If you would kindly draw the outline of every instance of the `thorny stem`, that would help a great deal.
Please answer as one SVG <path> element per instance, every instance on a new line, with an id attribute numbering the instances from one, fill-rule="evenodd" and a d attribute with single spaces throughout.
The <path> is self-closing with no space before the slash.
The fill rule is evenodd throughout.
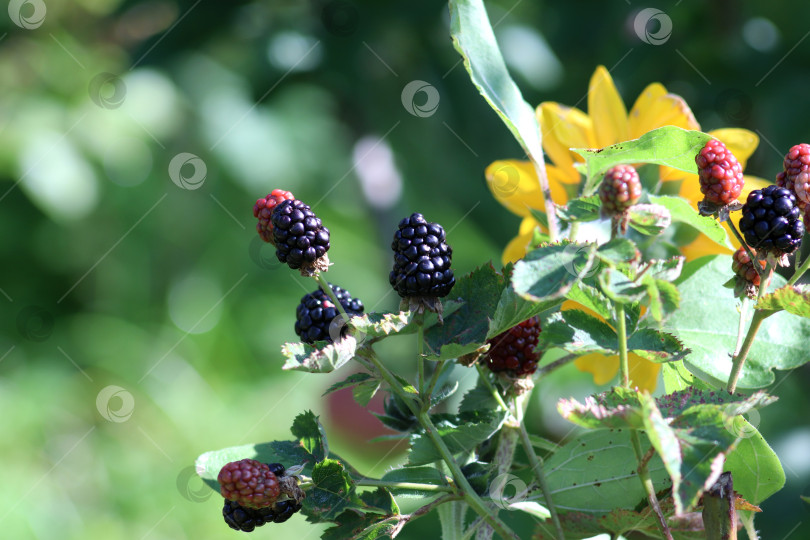
<path id="1" fill-rule="evenodd" d="M 412 513 L 408 515 L 408 520 L 420 517 L 428 513 L 439 505 L 449 502 L 461 500 L 464 498 L 456 494 L 449 494 L 438 498 L 431 502 L 419 508 Z"/>
<path id="2" fill-rule="evenodd" d="M 428 484 L 408 482 L 396 482 L 370 478 L 361 478 L 359 479 L 354 479 L 355 484 L 359 486 L 385 487 L 395 489 L 409 489 L 422 491 L 443 492 L 451 493 L 454 489 L 450 486 L 444 485 Z"/>
<path id="3" fill-rule="evenodd" d="M 559 237 L 559 224 L 554 204 L 552 199 L 544 160 L 542 154 L 539 156 L 530 156 L 537 174 L 540 186 L 543 196 L 548 224 L 550 241 L 554 242 Z"/>
<path id="4" fill-rule="evenodd" d="M 810 256 L 802 264 L 790 279 L 786 285 L 790 286 L 794 285 L 804 274 L 810 267 Z"/>
<path id="5" fill-rule="evenodd" d="M 439 435 L 435 426 L 427 413 L 421 411 L 418 405 L 414 403 L 412 398 L 402 387 L 396 378 L 382 363 L 372 349 L 365 349 L 364 353 L 374 364 L 391 389 L 402 398 L 425 430 L 426 434 L 439 452 L 451 472 L 460 494 L 473 510 L 485 519 L 503 539 L 517 539 L 517 537 L 505 523 L 489 510 L 467 481 L 449 449 Z"/>
<path id="6" fill-rule="evenodd" d="M 747 333 L 738 353 L 734 355 L 732 368 L 727 385 L 727 389 L 729 393 L 734 393 L 743 367 L 754 341 L 754 339 L 762 323 L 771 313 L 761 310 L 755 310 L 754 315 L 752 319 Z M 761 299 L 767 287 L 774 270 L 768 264 L 768 277 L 761 279 L 757 300 Z"/>
<path id="7" fill-rule="evenodd" d="M 637 430 L 631 430 L 631 439 L 636 457 L 639 462 L 638 472 L 639 478 L 646 492 L 651 506 L 657 518 L 659 528 L 666 540 L 674 540 L 659 505 L 655 492 L 654 485 L 647 469 L 647 462 L 644 461 L 644 456 L 642 455 L 640 439 Z"/>
<path id="8" fill-rule="evenodd" d="M 532 469 L 540 487 L 547 507 L 549 511 L 556 530 L 558 540 L 565 540 L 565 535 L 550 493 L 543 470 L 543 460 L 536 453 L 530 439 L 523 420 L 523 406 L 517 397 L 514 400 L 515 414 L 519 425 L 520 437 L 529 460 Z"/>
<path id="9" fill-rule="evenodd" d="M 629 367 L 627 347 L 626 325 L 624 305 L 620 303 L 616 303 L 616 314 L 618 331 L 619 349 L 620 364 L 622 380 L 622 386 L 630 388 Z"/>

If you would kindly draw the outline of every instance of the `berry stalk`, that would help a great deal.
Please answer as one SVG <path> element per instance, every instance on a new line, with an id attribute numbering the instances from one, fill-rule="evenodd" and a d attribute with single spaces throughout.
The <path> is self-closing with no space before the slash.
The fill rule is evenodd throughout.
<path id="1" fill-rule="evenodd" d="M 672 536 L 661 509 L 655 493 L 654 485 L 647 469 L 647 461 L 643 459 L 640 440 L 637 430 L 631 430 L 631 439 L 636 457 L 639 462 L 638 473 L 639 478 L 647 494 L 651 507 L 656 515 L 659 528 L 666 540 L 673 540 Z"/>
<path id="2" fill-rule="evenodd" d="M 312 275 L 318 283 L 323 292 L 328 295 L 331 300 L 342 317 L 345 324 L 348 324 L 350 317 L 330 286 L 324 277 L 319 272 Z"/>
<path id="3" fill-rule="evenodd" d="M 757 258 L 752 251 L 739 232 L 731 219 L 728 219 L 727 222 L 729 226 L 736 238 L 740 244 L 745 250 L 747 254 L 752 262 L 757 260 Z M 759 275 L 761 280 L 764 277 L 762 269 L 756 264 L 752 265 Z"/>
<path id="4" fill-rule="evenodd" d="M 479 375 L 479 379 L 483 382 L 495 400 L 504 411 L 510 412 L 510 410 L 497 390 L 492 384 L 487 377 L 483 367 L 477 362 L 475 366 L 477 370 Z"/>
<path id="5" fill-rule="evenodd" d="M 418 373 L 417 382 L 417 390 L 423 399 L 423 407 L 429 407 L 430 401 L 430 392 L 424 395 L 422 395 L 425 389 L 424 374 L 424 335 L 423 316 L 418 314 L 416 322 L 417 326 L 417 369 Z"/>
<path id="6" fill-rule="evenodd" d="M 543 459 L 537 455 L 532 444 L 524 422 L 523 415 L 524 405 L 518 397 L 515 397 L 514 404 L 516 419 L 519 425 L 519 434 L 530 463 L 533 472 L 543 494 L 544 500 L 549 511 L 556 530 L 558 540 L 565 540 L 565 535 L 550 493 L 543 470 Z M 523 395 L 524 398 L 530 395 L 529 393 Z M 529 400 L 523 399 L 524 404 Z"/>
<path id="7" fill-rule="evenodd" d="M 622 386 L 630 388 L 629 367 L 627 347 L 626 325 L 624 305 L 617 302 L 616 307 L 618 334 L 619 353 L 622 382 Z"/>

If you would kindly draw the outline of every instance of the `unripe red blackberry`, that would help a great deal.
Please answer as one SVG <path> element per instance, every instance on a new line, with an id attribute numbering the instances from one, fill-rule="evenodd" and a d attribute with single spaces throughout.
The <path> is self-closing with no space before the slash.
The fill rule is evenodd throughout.
<path id="1" fill-rule="evenodd" d="M 739 196 L 744 185 L 742 167 L 731 151 L 719 140 L 712 139 L 700 150 L 695 159 L 698 170 L 701 191 L 704 195 L 705 200 L 718 205 L 727 205 L 736 200 Z"/>
<path id="2" fill-rule="evenodd" d="M 264 198 L 257 199 L 253 209 L 254 217 L 258 218 L 257 228 L 257 232 L 264 241 L 274 244 L 273 235 L 273 226 L 271 220 L 273 209 L 284 200 L 294 200 L 294 196 L 291 192 L 278 189 L 275 189 Z"/>
<path id="3" fill-rule="evenodd" d="M 760 276 L 754 266 L 754 262 L 752 262 L 748 254 L 744 248 L 740 246 L 733 255 L 732 269 L 736 275 L 751 284 L 758 287 L 761 281 Z M 764 270 L 767 261 L 757 260 L 757 264 Z M 756 256 L 756 253 L 752 248 L 752 253 Z"/>
<path id="4" fill-rule="evenodd" d="M 295 331 L 302 341 L 309 344 L 319 341 L 325 341 L 332 342 L 338 333 L 343 334 L 347 328 L 344 321 L 338 319 L 340 326 L 334 329 L 329 329 L 334 320 L 340 316 L 339 311 L 328 296 L 320 288 L 302 297 L 296 311 Z M 361 315 L 364 310 L 364 305 L 359 299 L 353 298 L 348 291 L 329 283 L 330 286 L 346 312 L 350 316 Z"/>
<path id="5" fill-rule="evenodd" d="M 486 355 L 486 365 L 492 372 L 508 372 L 515 377 L 528 376 L 535 372 L 540 355 L 535 351 L 541 329 L 538 317 L 533 317 L 486 341 L 491 346 Z"/>
<path id="6" fill-rule="evenodd" d="M 795 194 L 797 198 L 797 205 L 803 210 L 810 202 L 810 144 L 802 143 L 803 144 L 794 145 L 785 156 L 783 163 L 784 171 L 777 175 L 777 186 L 786 188 Z"/>
<path id="7" fill-rule="evenodd" d="M 429 297 L 438 298 L 446 296 L 455 284 L 454 272 L 450 269 L 452 258 L 452 250 L 445 241 L 446 237 L 444 229 L 439 224 L 427 222 L 421 214 L 415 213 L 400 222 L 391 245 L 394 255 L 394 266 L 389 275 L 389 282 L 401 297 Z"/>
<path id="8" fill-rule="evenodd" d="M 242 459 L 242 460 L 229 463 L 222 467 L 217 478 L 220 485 L 220 492 L 225 499 L 239 503 L 241 506 L 254 509 L 270 506 L 276 501 L 281 492 L 277 477 L 270 469 L 268 465 L 252 459 Z"/>
<path id="9" fill-rule="evenodd" d="M 609 216 L 615 216 L 623 213 L 630 207 L 638 202 L 643 192 L 638 173 L 632 165 L 618 165 L 609 169 L 600 185 L 599 192 L 603 214 Z"/>
<path id="10" fill-rule="evenodd" d="M 778 256 L 794 252 L 800 245 L 805 229 L 802 222 L 800 209 L 796 205 L 796 196 L 787 189 L 772 185 L 760 190 L 754 190 L 748 196 L 747 201 L 742 210 L 742 216 L 739 223 L 740 230 L 743 234 L 748 245 L 758 251 L 772 254 Z"/>
<path id="11" fill-rule="evenodd" d="M 276 255 L 280 261 L 286 263 L 293 269 L 301 268 L 306 271 L 319 270 L 326 270 L 328 266 L 328 260 L 322 260 L 330 246 L 330 234 L 308 205 L 299 200 L 284 200 L 276 206 L 272 213 L 273 237 L 276 248 Z"/>

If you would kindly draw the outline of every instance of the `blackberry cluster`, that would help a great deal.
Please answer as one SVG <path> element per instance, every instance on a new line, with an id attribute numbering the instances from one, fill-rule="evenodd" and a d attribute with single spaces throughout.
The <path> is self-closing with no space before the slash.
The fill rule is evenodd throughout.
<path id="1" fill-rule="evenodd" d="M 253 211 L 254 217 L 258 219 L 257 228 L 257 232 L 264 241 L 269 243 L 274 244 L 273 235 L 273 226 L 271 220 L 273 210 L 279 204 L 285 200 L 295 200 L 292 192 L 276 189 L 265 197 L 257 200 L 254 206 Z"/>
<path id="2" fill-rule="evenodd" d="M 420 213 L 415 213 L 401 221 L 394 235 L 391 246 L 394 253 L 394 265 L 389 277 L 390 283 L 401 297 L 430 297 L 437 298 L 447 296 L 456 282 L 451 267 L 452 249 L 447 245 L 445 231 L 438 223 L 428 223 Z"/>
<path id="3" fill-rule="evenodd" d="M 296 311 L 295 331 L 302 341 L 309 344 L 319 341 L 333 341 L 330 331 L 330 325 L 340 315 L 338 310 L 326 293 L 320 288 L 302 297 Z M 349 316 L 362 315 L 364 308 L 362 301 L 352 297 L 348 291 L 330 283 L 333 292 Z M 346 328 L 345 323 L 340 330 L 342 335 Z"/>
<path id="4" fill-rule="evenodd" d="M 802 143 L 803 144 L 794 145 L 785 156 L 783 164 L 784 170 L 777 175 L 776 180 L 776 186 L 786 188 L 797 196 L 797 206 L 804 210 L 810 202 L 810 144 Z"/>
<path id="5" fill-rule="evenodd" d="M 754 265 L 745 249 L 740 246 L 733 255 L 732 269 L 738 277 L 746 282 L 758 287 L 761 281 L 760 276 L 754 266 Z M 767 262 L 761 260 L 757 260 L 757 264 L 764 270 Z M 752 254 L 756 255 L 756 251 L 752 250 Z"/>
<path id="6" fill-rule="evenodd" d="M 486 357 L 486 365 L 492 372 L 508 372 L 512 375 L 518 377 L 531 375 L 535 372 L 540 355 L 535 351 L 541 330 L 540 324 L 537 317 L 533 317 L 486 341 L 491 345 Z"/>
<path id="7" fill-rule="evenodd" d="M 278 501 L 270 506 L 258 509 L 254 509 L 245 507 L 234 501 L 225 500 L 222 512 L 225 522 L 231 529 L 247 532 L 252 532 L 256 527 L 260 527 L 267 523 L 281 523 L 286 521 L 302 508 L 302 504 L 292 500 L 288 500 Z"/>
<path id="8" fill-rule="evenodd" d="M 800 244 L 805 228 L 802 222 L 800 210 L 796 204 L 796 196 L 787 189 L 772 185 L 760 190 L 755 190 L 750 193 L 742 210 L 742 217 L 739 223 L 740 228 L 749 246 L 759 251 L 773 254 L 777 256 L 794 252 Z"/>
<path id="9" fill-rule="evenodd" d="M 237 503 L 244 507 L 255 509 L 266 507 L 272 505 L 280 495 L 281 491 L 277 476 L 267 464 L 251 459 L 243 459 L 238 461 L 231 462 L 222 467 L 217 478 L 220 485 L 221 495 L 226 499 Z"/>
<path id="10" fill-rule="evenodd" d="M 642 193 L 642 187 L 638 173 L 632 165 L 617 165 L 607 171 L 599 189 L 599 196 L 602 203 L 602 209 L 605 215 L 614 216 L 624 213 L 630 207 L 638 202 Z"/>
<path id="11" fill-rule="evenodd" d="M 280 261 L 288 264 L 289 268 L 296 269 L 303 267 L 315 267 L 316 261 L 325 255 L 330 246 L 330 234 L 308 205 L 299 200 L 284 200 L 276 206 L 272 213 L 273 239 L 277 249 L 276 254 Z"/>
<path id="12" fill-rule="evenodd" d="M 742 167 L 731 151 L 719 140 L 712 139 L 700 150 L 695 159 L 698 170 L 701 191 L 704 195 L 705 200 L 718 205 L 728 205 L 739 197 L 744 185 Z"/>

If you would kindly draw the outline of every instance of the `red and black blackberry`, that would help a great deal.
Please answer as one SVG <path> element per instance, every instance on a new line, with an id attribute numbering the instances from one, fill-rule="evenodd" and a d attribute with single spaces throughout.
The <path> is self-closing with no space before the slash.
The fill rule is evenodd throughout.
<path id="1" fill-rule="evenodd" d="M 695 158 L 698 170 L 701 191 L 704 195 L 704 200 L 719 205 L 728 205 L 739 197 L 744 185 L 744 179 L 741 165 L 731 151 L 720 141 L 712 138 L 700 151 Z"/>
<path id="2" fill-rule="evenodd" d="M 274 244 L 273 235 L 273 226 L 271 220 L 273 210 L 279 204 L 285 200 L 295 200 L 292 192 L 276 189 L 265 197 L 257 200 L 254 206 L 253 211 L 254 217 L 258 218 L 257 228 L 257 232 L 264 241 Z"/>
<path id="3" fill-rule="evenodd" d="M 222 496 L 226 499 L 237 503 L 244 507 L 256 509 L 271 506 L 280 495 L 281 491 L 278 479 L 270 469 L 268 465 L 252 459 L 244 459 L 237 461 L 231 462 L 222 467 L 217 478 Z"/>
<path id="4" fill-rule="evenodd" d="M 323 341 L 332 342 L 337 335 L 344 336 L 347 326 L 339 317 L 340 313 L 327 294 L 320 288 L 302 297 L 296 311 L 295 333 L 306 343 L 313 343 L 317 341 Z M 362 301 L 352 297 L 348 291 L 330 283 L 333 292 L 349 316 L 362 315 L 364 308 Z M 340 324 L 334 328 L 330 327 Z M 337 323 L 333 324 L 337 318 Z"/>
<path id="5" fill-rule="evenodd" d="M 535 316 L 486 341 L 491 346 L 486 356 L 486 365 L 492 372 L 507 372 L 515 377 L 528 376 L 535 372 L 540 355 L 536 350 L 541 329 L 539 321 Z"/>
<path id="6" fill-rule="evenodd" d="M 738 277 L 746 282 L 758 287 L 761 282 L 761 278 L 744 247 L 739 247 L 733 255 L 732 269 Z M 757 264 L 764 270 L 766 266 L 766 262 L 761 260 L 757 260 Z M 752 248 L 752 252 L 755 256 L 757 254 Z"/>
<path id="7" fill-rule="evenodd" d="M 742 217 L 739 223 L 740 228 L 749 246 L 757 250 L 779 256 L 792 253 L 799 247 L 805 228 L 801 218 L 801 212 L 796 203 L 796 195 L 785 188 L 772 185 L 760 190 L 755 190 L 750 193 L 742 210 Z"/>
<path id="8" fill-rule="evenodd" d="M 638 173 L 632 165 L 617 165 L 607 171 L 599 189 L 599 196 L 602 203 L 602 212 L 608 216 L 616 216 L 622 214 L 630 207 L 638 202 L 642 193 L 642 187 Z"/>
<path id="9" fill-rule="evenodd" d="M 326 270 L 328 266 L 328 260 L 322 259 L 326 254 L 330 246 L 330 233 L 307 204 L 297 200 L 285 200 L 278 204 L 273 211 L 271 219 L 273 228 L 273 239 L 277 249 L 276 254 L 280 261 L 286 263 L 293 269 L 301 268 L 306 271 L 321 270 Z"/>
<path id="10" fill-rule="evenodd" d="M 446 296 L 455 284 L 454 274 L 451 269 L 452 249 L 447 245 L 445 231 L 439 224 L 427 222 L 421 214 L 415 213 L 400 222 L 391 245 L 394 255 L 394 266 L 389 275 L 389 282 L 401 297 L 427 297 L 438 298 Z"/>
<path id="11" fill-rule="evenodd" d="M 802 143 L 803 144 L 794 145 L 785 156 L 783 163 L 784 170 L 777 175 L 776 182 L 777 186 L 785 188 L 795 194 L 797 198 L 797 205 L 803 210 L 810 202 L 810 144 Z"/>

